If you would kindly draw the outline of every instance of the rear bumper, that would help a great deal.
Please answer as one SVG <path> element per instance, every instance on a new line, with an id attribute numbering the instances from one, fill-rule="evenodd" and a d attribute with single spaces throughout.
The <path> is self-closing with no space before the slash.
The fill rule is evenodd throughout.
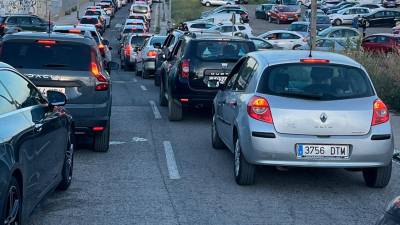
<path id="1" fill-rule="evenodd" d="M 177 82 L 173 87 L 171 91 L 172 98 L 182 103 L 182 106 L 192 106 L 201 104 L 206 105 L 212 105 L 212 103 L 216 95 L 218 90 L 209 90 L 209 91 L 197 89 L 190 88 L 188 83 L 186 82 Z"/>
<path id="2" fill-rule="evenodd" d="M 243 153 L 247 161 L 254 164 L 263 165 L 289 166 L 304 167 L 346 168 L 354 168 L 377 167 L 388 165 L 391 161 L 394 149 L 393 138 L 389 123 L 383 124 L 372 128 L 369 134 L 357 136 L 333 136 L 325 138 L 309 135 L 294 135 L 277 133 L 273 127 L 268 131 L 258 129 L 261 127 L 265 127 L 265 123 L 260 126 L 260 121 L 251 120 L 249 121 L 250 129 L 245 126 L 241 130 L 244 132 L 239 135 L 242 146 Z M 350 155 L 348 159 L 333 158 L 315 159 L 298 159 L 296 153 L 295 146 L 300 143 L 303 144 L 342 144 L 350 146 Z M 371 140 L 372 136 L 380 134 L 388 134 L 391 136 L 387 139 L 381 140 Z M 255 135 L 254 132 L 260 132 L 266 135 Z"/>
<path id="3" fill-rule="evenodd" d="M 156 60 L 154 58 L 150 58 L 148 59 L 144 59 L 143 64 L 144 69 L 146 70 L 150 70 L 154 71 L 156 68 Z"/>

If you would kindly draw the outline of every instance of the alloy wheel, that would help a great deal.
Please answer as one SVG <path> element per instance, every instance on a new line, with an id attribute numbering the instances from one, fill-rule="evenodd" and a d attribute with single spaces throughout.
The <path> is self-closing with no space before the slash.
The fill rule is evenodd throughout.
<path id="1" fill-rule="evenodd" d="M 4 221 L 4 225 L 19 225 L 20 223 L 19 215 L 20 211 L 20 193 L 18 189 L 18 187 L 13 185 L 14 186 L 11 186 L 8 193 L 8 197 L 7 202 L 5 206 L 6 208 L 5 215 L 6 217 Z"/>

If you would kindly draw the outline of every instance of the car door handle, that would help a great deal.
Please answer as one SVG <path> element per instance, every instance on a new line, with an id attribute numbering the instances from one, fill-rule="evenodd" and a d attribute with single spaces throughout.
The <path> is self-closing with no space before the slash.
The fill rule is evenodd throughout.
<path id="1" fill-rule="evenodd" d="M 35 123 L 34 128 L 34 132 L 41 132 L 43 128 L 43 123 L 42 123 L 38 122 L 40 123 Z"/>

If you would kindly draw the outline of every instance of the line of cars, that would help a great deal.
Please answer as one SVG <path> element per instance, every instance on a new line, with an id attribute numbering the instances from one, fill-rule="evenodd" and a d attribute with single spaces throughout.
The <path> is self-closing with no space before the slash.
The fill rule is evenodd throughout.
<path id="1" fill-rule="evenodd" d="M 110 25 L 114 13 L 122 6 L 124 1 L 103 1 L 97 5 L 88 9 L 77 25 L 54 25 L 46 21 L 48 29 L 38 30 L 27 26 L 20 31 L 6 32 L 0 40 L 0 96 L 0 150 L 4 153 L 0 158 L 0 213 L 0 222 L 6 224 L 25 224 L 36 205 L 53 189 L 67 190 L 72 181 L 75 145 L 82 140 L 88 140 L 95 152 L 107 152 L 109 148 L 111 106 L 112 102 L 112 85 L 110 77 L 111 69 L 118 69 L 118 64 L 112 61 L 109 42 L 102 37 L 103 25 Z M 31 15 L 17 15 L 4 17 L 6 18 L 37 18 Z M 98 22 L 94 24 L 85 24 L 83 18 L 96 18 Z M 100 20 L 105 23 L 100 26 L 96 26 Z M 7 28 L 10 20 L 5 19 Z"/>

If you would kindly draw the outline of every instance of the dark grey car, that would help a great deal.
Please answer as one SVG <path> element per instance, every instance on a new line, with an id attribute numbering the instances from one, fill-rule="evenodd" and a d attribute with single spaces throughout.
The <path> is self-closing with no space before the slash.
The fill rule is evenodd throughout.
<path id="1" fill-rule="evenodd" d="M 30 81 L 7 64 L 0 63 L 0 122 L 1 126 L 0 133 L 0 213 L 0 224 L 24 224 L 29 215 L 42 198 L 56 187 L 61 190 L 66 190 L 70 185 L 72 178 L 73 162 L 72 119 L 62 106 L 66 101 L 66 97 L 62 93 L 51 91 L 47 93 L 47 99 L 43 97 L 37 88 Z"/>
<path id="2" fill-rule="evenodd" d="M 47 90 L 54 90 L 65 93 L 68 99 L 68 104 L 65 106 L 74 118 L 75 134 L 85 135 L 93 138 L 94 151 L 104 152 L 108 151 L 109 143 L 111 104 L 111 83 L 109 75 L 103 65 L 101 55 L 94 40 L 90 37 L 86 37 L 77 34 L 45 33 L 20 32 L 15 34 L 4 36 L 1 46 L 0 60 L 10 64 L 22 72 L 45 94 Z M 114 65 L 110 62 L 109 66 Z"/>

